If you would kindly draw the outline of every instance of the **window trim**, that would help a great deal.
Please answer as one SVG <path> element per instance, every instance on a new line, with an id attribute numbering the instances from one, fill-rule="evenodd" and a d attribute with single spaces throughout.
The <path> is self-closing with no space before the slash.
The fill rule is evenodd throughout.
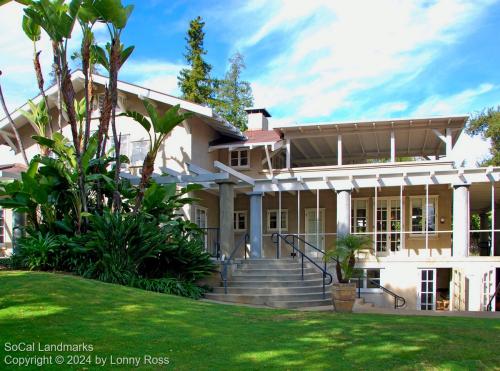
<path id="1" fill-rule="evenodd" d="M 363 271 L 363 287 L 360 288 L 360 292 L 365 293 L 382 293 L 383 291 L 382 289 L 378 288 L 368 288 L 367 285 L 368 281 L 367 280 L 367 271 L 370 270 L 378 270 L 379 272 L 379 283 L 382 287 L 382 272 L 383 268 L 375 267 L 361 267 L 363 268 L 358 268 L 358 269 Z M 357 284 L 357 279 L 353 281 Z"/>
<path id="2" fill-rule="evenodd" d="M 193 205 L 193 223 L 197 225 L 198 225 L 199 228 L 202 228 L 197 223 L 196 213 L 198 210 L 206 212 L 205 213 L 206 225 L 207 226 L 203 228 L 208 228 L 208 208 L 204 206 L 198 205 Z"/>
<path id="3" fill-rule="evenodd" d="M 246 210 L 235 210 L 233 213 L 233 222 L 234 232 L 244 232 L 248 230 L 248 211 Z M 238 224 L 238 219 L 236 218 L 235 220 L 235 217 L 239 214 L 245 215 L 244 216 L 244 227 L 243 229 L 237 228 Z M 236 223 L 236 227 L 235 225 Z"/>
<path id="4" fill-rule="evenodd" d="M 281 215 L 286 214 L 285 218 L 286 224 L 285 228 L 271 228 L 270 225 L 270 214 L 274 212 L 277 214 L 276 218 L 278 221 L 279 209 L 268 209 L 267 212 L 266 227 L 268 232 L 288 231 L 289 222 L 289 218 L 288 209 L 281 209 Z M 279 225 L 281 226 L 281 220 Z"/>
<path id="5" fill-rule="evenodd" d="M 426 195 L 416 195 L 414 196 L 409 196 L 410 201 L 409 204 L 409 224 L 410 238 L 425 238 L 426 235 L 425 228 L 420 232 L 414 232 L 413 229 L 413 207 L 412 207 L 414 199 L 422 199 L 424 206 L 426 202 Z M 428 231 L 427 233 L 429 237 L 438 237 L 439 204 L 438 203 L 439 199 L 439 195 L 429 195 L 429 202 L 432 198 L 435 202 L 435 231 Z M 423 215 L 425 212 L 425 221 L 427 218 L 426 211 L 428 207 L 423 207 Z"/>
<path id="6" fill-rule="evenodd" d="M 235 169 L 249 169 L 250 167 L 250 149 L 248 148 L 238 148 L 240 149 L 235 149 L 229 150 L 229 166 L 230 166 Z M 241 153 L 243 152 L 247 152 L 247 165 L 241 165 Z M 239 154 L 238 155 L 237 159 L 238 161 L 238 165 L 232 165 L 232 161 L 231 154 L 235 152 Z"/>
<path id="7" fill-rule="evenodd" d="M 351 205 L 351 233 L 370 233 L 370 222 L 369 218 L 370 214 L 369 210 L 370 202 L 370 198 L 368 197 L 363 197 L 359 198 L 352 198 Z M 357 201 L 365 201 L 366 203 L 366 231 L 364 232 L 358 232 L 354 230 L 355 226 L 356 218 L 356 214 L 355 212 L 358 208 L 354 206 L 357 205 Z"/>

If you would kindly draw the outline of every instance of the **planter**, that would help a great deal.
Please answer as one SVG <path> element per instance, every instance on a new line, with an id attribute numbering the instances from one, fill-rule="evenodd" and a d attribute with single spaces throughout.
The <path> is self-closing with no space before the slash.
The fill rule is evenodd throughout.
<path id="1" fill-rule="evenodd" d="M 336 283 L 332 285 L 332 296 L 333 304 L 335 311 L 345 313 L 351 313 L 356 299 L 356 283 Z"/>

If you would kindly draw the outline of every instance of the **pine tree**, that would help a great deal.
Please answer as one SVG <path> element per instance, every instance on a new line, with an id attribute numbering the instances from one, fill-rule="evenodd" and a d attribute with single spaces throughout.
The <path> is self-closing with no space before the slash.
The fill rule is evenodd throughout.
<path id="1" fill-rule="evenodd" d="M 218 81 L 216 92 L 216 99 L 213 103 L 214 109 L 219 115 L 243 131 L 247 129 L 247 115 L 244 109 L 253 106 L 253 96 L 251 87 L 249 82 L 241 81 L 241 75 L 245 67 L 243 56 L 238 51 L 229 59 L 230 65 L 229 69 L 222 80 Z"/>
<path id="2" fill-rule="evenodd" d="M 189 67 L 181 70 L 178 79 L 178 85 L 181 90 L 183 98 L 196 103 L 203 104 L 208 104 L 213 96 L 213 85 L 210 77 L 211 65 L 206 62 L 203 57 L 207 52 L 203 47 L 204 38 L 205 34 L 203 30 L 205 23 L 200 16 L 190 21 L 190 26 L 186 38 L 187 44 L 186 48 L 187 52 L 184 56 Z"/>

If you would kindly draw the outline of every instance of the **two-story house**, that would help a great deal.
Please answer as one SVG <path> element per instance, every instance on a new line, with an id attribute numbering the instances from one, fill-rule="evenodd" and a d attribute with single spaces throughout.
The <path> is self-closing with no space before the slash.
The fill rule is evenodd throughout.
<path id="1" fill-rule="evenodd" d="M 404 297 L 406 309 L 433 310 L 499 310 L 494 293 L 500 280 L 500 168 L 459 167 L 449 158 L 467 120 L 467 116 L 458 116 L 282 125 L 271 129 L 268 119 L 271 115 L 264 109 L 248 109 L 249 129 L 243 133 L 214 114 L 211 109 L 142 87 L 120 81 L 120 110 L 131 109 L 145 113 L 140 100 L 147 96 L 161 109 L 177 104 L 195 115 L 175 129 L 165 142 L 156 165 L 158 174 L 170 174 L 161 180 L 178 183 L 199 182 L 206 188 L 195 193 L 200 202 L 185 210 L 186 215 L 207 231 L 206 248 L 216 258 L 234 261 L 226 288 L 215 288 L 210 297 L 220 300 L 288 307 L 326 305 L 320 282 L 323 274 L 309 261 L 306 276 L 299 275 L 291 258 L 292 244 L 321 266 L 322 251 L 332 248 L 338 235 L 348 233 L 368 235 L 372 242 L 372 250 L 358 256 L 358 266 L 364 273 L 358 284 L 362 297 L 378 306 L 392 307 L 399 297 Z M 133 180 L 137 178 L 144 155 L 147 135 L 140 126 L 121 116 L 117 125 L 124 139 L 123 152 L 131 158 L 131 164 L 123 168 L 123 176 Z M 31 157 L 38 151 L 31 139 L 34 130 L 17 110 L 12 114 Z M 12 217 L 3 211 L 2 241 L 8 248 L 12 231 Z M 16 148 L 6 119 L 0 122 L 0 143 Z M 247 255 L 250 261 L 265 261 L 267 269 L 245 271 L 238 261 Z M 93 110 L 93 119 L 99 118 L 99 94 L 106 79 L 96 74 L 97 97 Z M 82 94 L 83 76 L 77 72 L 73 76 L 74 87 Z M 52 88 L 47 91 L 50 102 L 55 103 L 56 90 Z M 52 123 L 54 131 L 59 129 L 55 118 Z M 55 116 L 58 109 L 54 106 L 50 112 Z M 69 128 L 63 127 L 63 132 L 69 135 Z"/>

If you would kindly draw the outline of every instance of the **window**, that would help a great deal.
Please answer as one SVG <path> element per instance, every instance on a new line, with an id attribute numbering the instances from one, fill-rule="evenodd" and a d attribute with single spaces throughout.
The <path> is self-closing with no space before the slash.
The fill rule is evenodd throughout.
<path id="1" fill-rule="evenodd" d="M 279 210 L 268 210 L 267 213 L 267 230 L 270 231 L 277 231 L 279 230 L 278 225 L 278 218 Z M 287 231 L 288 227 L 288 210 L 286 209 L 282 209 L 281 212 L 281 231 Z"/>
<path id="2" fill-rule="evenodd" d="M 352 233 L 362 233 L 367 232 L 367 214 L 368 216 L 367 207 L 367 199 L 352 199 L 351 222 Z"/>
<path id="3" fill-rule="evenodd" d="M 233 219 L 234 229 L 235 232 L 244 231 L 248 230 L 247 229 L 247 211 L 235 211 L 233 215 L 234 215 Z"/>
<path id="4" fill-rule="evenodd" d="M 240 150 L 234 150 L 229 152 L 230 154 L 230 166 L 235 167 L 244 167 L 248 168 L 249 166 L 249 150 L 247 149 L 242 149 Z"/>
<path id="5" fill-rule="evenodd" d="M 104 93 L 100 93 L 93 97 L 92 102 L 92 110 L 95 111 L 101 111 L 103 107 L 104 101 L 104 97 L 105 97 Z M 117 104 L 116 111 L 119 112 L 125 112 L 126 110 L 126 97 L 123 95 L 119 94 L 117 98 Z"/>
<path id="6" fill-rule="evenodd" d="M 413 235 L 425 234 L 426 222 L 427 221 L 429 234 L 435 234 L 437 227 L 436 221 L 437 217 L 437 196 L 429 196 L 429 202 L 426 209 L 425 202 L 426 204 L 426 196 L 419 196 L 417 197 L 412 197 L 410 209 L 411 213 L 410 217 L 411 219 L 411 230 Z M 428 209 L 428 215 L 426 214 Z"/>
<path id="7" fill-rule="evenodd" d="M 143 162 L 149 149 L 150 144 L 149 140 L 142 140 L 138 141 L 134 141 L 129 144 L 131 144 L 130 161 L 131 166 L 138 166 L 142 165 Z"/>
<path id="8" fill-rule="evenodd" d="M 0 210 L 0 244 L 2 244 L 5 242 L 4 239 L 4 211 L 1 207 Z"/>
<path id="9" fill-rule="evenodd" d="M 362 291 L 371 291 L 380 290 L 379 285 L 381 285 L 380 273 L 380 269 L 376 268 L 363 268 L 365 269 L 360 269 L 362 276 L 359 280 L 355 278 L 351 281 L 355 282 L 358 288 L 361 288 Z"/>

